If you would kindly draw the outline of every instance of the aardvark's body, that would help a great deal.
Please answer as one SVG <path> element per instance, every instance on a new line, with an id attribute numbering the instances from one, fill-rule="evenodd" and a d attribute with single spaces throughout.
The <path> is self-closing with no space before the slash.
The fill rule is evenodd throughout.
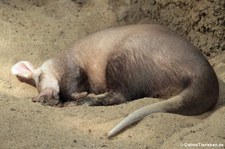
<path id="1" fill-rule="evenodd" d="M 168 112 L 186 115 L 194 115 L 203 113 L 213 107 L 217 101 L 218 97 L 218 81 L 214 71 L 208 62 L 200 52 L 194 46 L 171 30 L 159 25 L 132 25 L 107 29 L 90 35 L 77 41 L 63 54 L 47 61 L 39 68 L 35 70 L 31 64 L 26 61 L 22 61 L 13 66 L 12 71 L 18 78 L 19 80 L 37 87 L 39 94 L 35 101 L 44 102 L 53 105 L 59 104 L 60 101 L 74 101 L 80 104 L 86 103 L 90 105 L 107 105 L 123 103 L 124 102 L 145 97 L 153 97 L 162 98 L 168 100 L 146 106 L 132 113 L 127 117 L 112 130 L 110 131 L 109 136 L 113 135 L 125 127 L 141 119 L 145 116 L 157 112 Z"/>

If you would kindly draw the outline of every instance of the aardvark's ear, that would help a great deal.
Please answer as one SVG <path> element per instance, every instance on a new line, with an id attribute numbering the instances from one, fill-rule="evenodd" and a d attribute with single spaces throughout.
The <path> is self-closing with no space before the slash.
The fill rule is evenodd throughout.
<path id="1" fill-rule="evenodd" d="M 33 86 L 36 87 L 35 80 L 35 78 L 37 74 L 35 74 L 35 70 L 33 66 L 30 62 L 26 61 L 21 61 L 17 63 L 12 67 L 11 72 L 13 72 L 11 73 L 17 77 L 19 81 L 24 82 Z"/>

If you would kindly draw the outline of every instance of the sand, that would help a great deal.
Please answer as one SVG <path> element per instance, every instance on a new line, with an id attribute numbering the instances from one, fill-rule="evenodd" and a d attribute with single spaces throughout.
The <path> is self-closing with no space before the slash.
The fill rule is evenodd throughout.
<path id="1" fill-rule="evenodd" d="M 147 149 L 166 148 L 184 148 L 198 146 L 197 148 L 225 148 L 225 89 L 225 53 L 221 52 L 222 46 L 217 50 L 220 52 L 212 52 L 215 57 L 210 60 L 217 74 L 220 81 L 220 98 L 218 103 L 212 110 L 197 116 L 184 116 L 166 113 L 159 113 L 150 115 L 138 123 L 133 125 L 110 140 L 106 138 L 106 133 L 124 117 L 133 111 L 147 104 L 151 104 L 160 101 L 160 99 L 143 99 L 115 106 L 107 106 L 93 107 L 83 106 L 59 108 L 47 106 L 32 102 L 31 98 L 37 95 L 36 89 L 28 85 L 21 83 L 11 74 L 10 70 L 12 65 L 21 60 L 27 60 L 32 62 L 36 68 L 47 59 L 61 52 L 71 43 L 75 40 L 93 32 L 101 29 L 126 23 L 120 13 L 122 10 L 115 10 L 116 5 L 109 5 L 107 1 L 103 0 L 94 1 L 76 0 L 71 1 L 67 0 L 22 0 L 10 0 L 6 1 L 2 0 L 0 3 L 0 100 L 0 149 L 42 149 L 49 148 L 62 149 L 103 148 L 117 149 L 122 148 Z M 222 147 L 208 147 L 205 145 L 214 145 L 216 144 Z"/>

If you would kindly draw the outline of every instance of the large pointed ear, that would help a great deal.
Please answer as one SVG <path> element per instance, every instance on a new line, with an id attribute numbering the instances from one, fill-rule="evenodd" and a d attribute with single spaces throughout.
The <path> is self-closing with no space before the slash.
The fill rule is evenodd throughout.
<path id="1" fill-rule="evenodd" d="M 11 73 L 17 77 L 19 81 L 24 82 L 33 86 L 36 87 L 35 81 L 34 76 L 35 78 L 35 70 L 33 66 L 30 62 L 26 61 L 21 61 L 17 63 L 12 67 L 11 72 L 13 72 Z"/>

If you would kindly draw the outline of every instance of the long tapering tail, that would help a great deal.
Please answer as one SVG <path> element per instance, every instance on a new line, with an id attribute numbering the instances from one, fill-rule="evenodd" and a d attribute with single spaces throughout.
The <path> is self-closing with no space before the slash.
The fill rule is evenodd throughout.
<path id="1" fill-rule="evenodd" d="M 167 100 L 156 103 L 149 105 L 148 105 L 137 110 L 132 113 L 126 117 L 118 124 L 108 133 L 108 138 L 109 138 L 115 135 L 123 129 L 128 126 L 136 122 L 141 120 L 142 119 L 146 116 L 154 113 L 163 112 L 169 112 L 175 108 L 176 108 L 175 105 L 176 105 L 182 101 L 182 97 L 179 95 L 177 95 Z"/>

